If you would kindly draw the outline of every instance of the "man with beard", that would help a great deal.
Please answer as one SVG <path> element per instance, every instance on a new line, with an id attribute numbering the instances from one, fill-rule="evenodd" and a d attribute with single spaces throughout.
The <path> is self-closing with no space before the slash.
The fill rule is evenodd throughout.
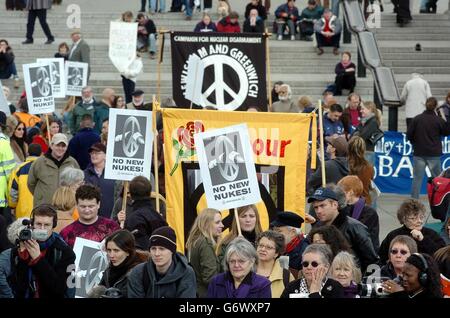
<path id="1" fill-rule="evenodd" d="M 142 90 L 138 89 L 132 93 L 132 102 L 126 105 L 127 109 L 144 110 L 152 110 L 152 103 L 144 103 L 144 93 Z"/>
<path id="2" fill-rule="evenodd" d="M 288 84 L 284 84 L 280 86 L 279 93 L 278 92 L 279 101 L 272 104 L 272 112 L 298 113 L 299 112 L 298 108 L 294 102 L 292 100 L 292 92 L 290 87 Z"/>

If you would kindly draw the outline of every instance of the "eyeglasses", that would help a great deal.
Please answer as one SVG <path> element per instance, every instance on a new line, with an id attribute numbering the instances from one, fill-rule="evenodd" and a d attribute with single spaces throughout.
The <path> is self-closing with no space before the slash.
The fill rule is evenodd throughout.
<path id="1" fill-rule="evenodd" d="M 246 262 L 247 264 L 248 260 L 238 259 L 236 260 L 230 260 L 227 262 L 231 265 L 233 265 L 237 264 L 241 266 L 243 266 Z"/>
<path id="2" fill-rule="evenodd" d="M 305 268 L 309 267 L 310 264 L 313 268 L 319 267 L 317 266 L 321 265 L 319 263 L 315 261 L 309 262 L 307 261 L 303 261 L 301 264 L 303 268 Z"/>
<path id="3" fill-rule="evenodd" d="M 401 255 L 405 255 L 408 254 L 408 251 L 404 250 L 391 249 L 393 250 L 389 251 L 392 253 L 390 254 L 397 255 L 399 252 Z"/>
<path id="4" fill-rule="evenodd" d="M 258 244 L 257 247 L 259 249 L 263 248 L 267 250 L 272 250 L 276 248 L 274 247 L 262 244 Z"/>
<path id="5" fill-rule="evenodd" d="M 407 217 L 407 220 L 414 221 L 419 219 L 420 221 L 424 221 L 425 219 L 425 215 L 421 214 L 413 216 L 411 216 Z"/>

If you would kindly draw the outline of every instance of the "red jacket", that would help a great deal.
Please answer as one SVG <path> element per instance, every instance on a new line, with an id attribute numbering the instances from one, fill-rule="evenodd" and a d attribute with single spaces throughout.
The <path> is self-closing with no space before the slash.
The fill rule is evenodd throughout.
<path id="1" fill-rule="evenodd" d="M 235 23 L 231 23 L 230 18 L 228 17 L 226 17 L 222 19 L 217 23 L 217 30 L 218 32 L 231 33 L 240 33 L 241 31 L 241 29 L 238 21 Z"/>

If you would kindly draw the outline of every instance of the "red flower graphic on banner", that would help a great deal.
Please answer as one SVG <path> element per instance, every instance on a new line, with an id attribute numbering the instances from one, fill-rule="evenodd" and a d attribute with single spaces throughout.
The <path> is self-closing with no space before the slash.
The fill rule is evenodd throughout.
<path id="1" fill-rule="evenodd" d="M 204 128 L 203 124 L 199 121 L 194 121 L 196 122 L 188 122 L 185 127 L 182 126 L 177 129 L 178 141 L 184 146 L 189 149 L 194 149 L 194 134 L 201 132 L 204 132 Z"/>
<path id="2" fill-rule="evenodd" d="M 205 130 L 204 126 L 201 121 L 190 121 L 185 126 L 181 126 L 176 130 L 177 135 L 177 139 L 172 138 L 173 146 L 177 154 L 176 160 L 174 165 L 170 173 L 171 176 L 174 173 L 178 167 L 180 160 L 184 158 L 188 158 L 196 154 L 194 136 L 197 133 L 204 132 Z"/>

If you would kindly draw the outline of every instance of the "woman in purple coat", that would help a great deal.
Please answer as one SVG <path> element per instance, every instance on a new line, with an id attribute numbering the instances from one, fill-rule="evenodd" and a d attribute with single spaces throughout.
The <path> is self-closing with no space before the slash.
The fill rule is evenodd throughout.
<path id="1" fill-rule="evenodd" d="M 257 258 L 257 254 L 255 249 L 251 243 L 242 237 L 238 237 L 229 243 L 225 255 L 224 267 L 226 271 L 213 277 L 208 287 L 207 298 L 271 298 L 271 282 L 266 278 L 255 273 Z"/>

